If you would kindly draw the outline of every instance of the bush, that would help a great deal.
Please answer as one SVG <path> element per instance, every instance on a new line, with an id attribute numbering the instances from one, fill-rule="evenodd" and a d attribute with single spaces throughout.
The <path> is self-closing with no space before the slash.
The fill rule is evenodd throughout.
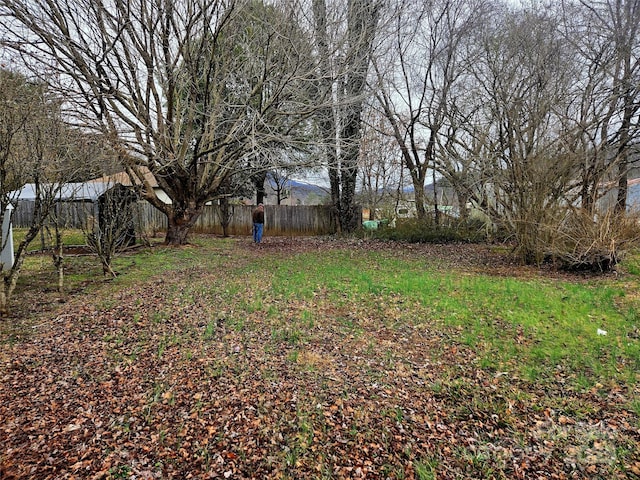
<path id="1" fill-rule="evenodd" d="M 486 240 L 485 228 L 483 224 L 471 222 L 467 223 L 462 222 L 457 219 L 448 218 L 443 225 L 437 226 L 431 219 L 423 220 L 413 219 L 401 219 L 397 221 L 395 228 L 391 227 L 383 227 L 371 233 L 375 238 L 398 241 L 405 241 L 411 243 L 471 243 L 482 242 Z"/>
<path id="2" fill-rule="evenodd" d="M 558 225 L 553 230 L 554 234 L 549 236 L 548 256 L 561 268 L 569 270 L 609 271 L 622 259 L 626 252 L 640 244 L 640 216 L 636 214 L 615 213 L 610 212 L 593 215 L 582 209 L 568 209 Z"/>

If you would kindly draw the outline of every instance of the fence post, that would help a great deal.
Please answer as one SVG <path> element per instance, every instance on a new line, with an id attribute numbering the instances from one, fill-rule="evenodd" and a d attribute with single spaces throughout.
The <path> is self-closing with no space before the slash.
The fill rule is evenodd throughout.
<path id="1" fill-rule="evenodd" d="M 2 250 L 0 253 L 0 264 L 2 264 L 2 269 L 7 270 L 13 268 L 14 258 L 12 228 L 11 219 L 13 207 L 10 203 L 6 208 L 2 226 Z"/>

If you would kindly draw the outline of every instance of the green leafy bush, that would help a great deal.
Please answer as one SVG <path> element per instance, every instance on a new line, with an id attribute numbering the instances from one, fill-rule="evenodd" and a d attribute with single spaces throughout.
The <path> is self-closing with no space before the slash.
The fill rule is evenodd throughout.
<path id="1" fill-rule="evenodd" d="M 413 243 L 471 243 L 482 242 L 486 240 L 486 230 L 483 223 L 473 221 L 465 223 L 456 219 L 448 218 L 440 225 L 436 225 L 431 219 L 423 220 L 413 218 L 411 219 L 402 219 L 397 221 L 395 228 L 390 226 L 383 227 L 373 232 L 373 234 L 376 238 L 388 240 L 403 241 Z"/>

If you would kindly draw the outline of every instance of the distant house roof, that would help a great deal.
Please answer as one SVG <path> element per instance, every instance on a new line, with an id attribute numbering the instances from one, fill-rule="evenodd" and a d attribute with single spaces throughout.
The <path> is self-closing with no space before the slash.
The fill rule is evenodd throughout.
<path id="1" fill-rule="evenodd" d="M 627 187 L 627 210 L 640 211 L 640 178 L 633 178 L 628 180 Z M 599 185 L 604 191 L 604 195 L 599 201 L 599 207 L 605 209 L 612 208 L 615 204 L 617 200 L 617 182 L 610 182 Z"/>
<path id="2" fill-rule="evenodd" d="M 114 174 L 105 176 L 91 180 L 89 180 L 89 183 L 95 183 L 93 182 L 104 183 L 109 183 L 114 184 L 119 183 L 125 186 L 132 186 L 133 184 L 130 177 L 127 172 L 119 172 Z M 158 187 L 158 183 L 155 177 L 149 170 L 147 167 L 140 167 L 140 170 L 144 177 L 144 179 L 148 181 L 154 188 Z M 140 181 L 136 178 L 135 184 L 139 185 Z"/>
<path id="3" fill-rule="evenodd" d="M 98 182 L 91 182 L 89 183 L 70 183 L 62 185 L 59 192 L 56 196 L 60 201 L 95 201 L 103 194 L 114 186 L 114 183 Z M 13 198 L 17 200 L 34 200 L 36 197 L 36 184 L 25 184 Z"/>
<path id="4" fill-rule="evenodd" d="M 628 181 L 627 206 L 633 209 L 640 209 L 640 178 L 636 178 Z"/>

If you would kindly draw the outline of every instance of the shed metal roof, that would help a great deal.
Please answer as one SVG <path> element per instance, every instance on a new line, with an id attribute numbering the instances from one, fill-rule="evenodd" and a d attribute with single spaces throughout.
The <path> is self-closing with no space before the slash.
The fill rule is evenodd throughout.
<path id="1" fill-rule="evenodd" d="M 89 183 L 70 183 L 62 185 L 59 192 L 56 196 L 60 201 L 95 201 L 103 194 L 110 189 L 114 187 L 114 183 L 98 182 L 93 182 Z M 34 200 L 36 197 L 35 188 L 35 184 L 25 184 L 13 198 L 17 200 Z"/>

